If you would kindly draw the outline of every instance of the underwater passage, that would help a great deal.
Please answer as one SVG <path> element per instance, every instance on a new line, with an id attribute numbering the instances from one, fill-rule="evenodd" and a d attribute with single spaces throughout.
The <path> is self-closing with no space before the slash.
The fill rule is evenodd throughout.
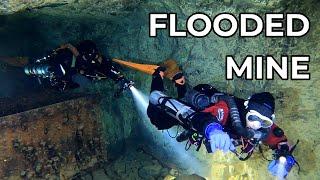
<path id="1" fill-rule="evenodd" d="M 272 160 L 266 168 L 271 174 L 280 178 L 285 178 L 295 165 L 300 167 L 293 154 L 296 145 L 289 144 L 288 140 L 283 130 L 274 123 L 275 117 L 275 100 L 272 94 L 268 92 L 264 92 L 252 94 L 248 99 L 242 99 L 218 90 L 214 86 L 207 84 L 199 84 L 191 88 L 187 87 L 185 75 L 175 60 L 169 59 L 157 65 L 149 64 L 140 64 L 117 59 L 110 59 L 105 57 L 101 54 L 93 41 L 85 40 L 74 46 L 70 44 L 66 44 L 56 49 L 46 57 L 29 62 L 24 67 L 25 74 L 37 78 L 41 84 L 46 85 L 61 92 L 66 91 L 80 87 L 91 81 L 95 81 L 110 78 L 119 86 L 114 96 L 119 98 L 122 92 L 126 90 L 137 91 L 133 82 L 125 78 L 121 73 L 115 63 L 119 63 L 132 69 L 137 70 L 152 76 L 152 81 L 150 87 L 149 103 L 144 103 L 145 110 L 151 124 L 155 126 L 158 130 L 166 130 L 176 126 L 183 127 L 183 132 L 176 136 L 176 141 L 180 143 L 186 142 L 187 149 L 194 145 L 198 152 L 203 144 L 208 153 L 214 153 L 218 150 L 225 152 L 232 152 L 239 160 L 244 161 L 250 158 L 257 148 L 261 149 L 261 143 L 265 144 L 274 152 Z M 177 90 L 177 98 L 173 98 L 165 94 L 165 89 L 163 79 L 166 77 L 173 83 Z"/>

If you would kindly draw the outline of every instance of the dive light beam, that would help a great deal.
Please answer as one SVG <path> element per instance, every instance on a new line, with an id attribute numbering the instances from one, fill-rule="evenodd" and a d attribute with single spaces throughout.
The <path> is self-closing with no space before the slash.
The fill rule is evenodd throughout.
<path id="1" fill-rule="evenodd" d="M 200 162 L 195 156 L 195 152 L 191 150 L 189 151 L 185 151 L 185 143 L 181 143 L 177 142 L 175 138 L 171 138 L 166 131 L 160 131 L 155 128 L 151 123 L 147 115 L 147 109 L 149 101 L 149 97 L 141 92 L 133 86 L 130 89 L 137 109 L 142 121 L 143 121 L 143 125 L 148 131 L 146 133 L 148 137 L 152 138 L 153 143 L 155 143 L 158 150 L 166 152 L 161 154 L 158 156 L 163 156 L 164 153 L 166 157 L 162 157 L 175 161 L 174 162 L 179 168 L 184 169 L 191 174 L 195 173 L 202 176 L 208 176 L 208 166 L 204 163 Z M 172 135 L 176 135 L 176 128 L 172 128 L 167 131 Z M 187 162 L 193 162 L 191 163 L 185 163 Z"/>

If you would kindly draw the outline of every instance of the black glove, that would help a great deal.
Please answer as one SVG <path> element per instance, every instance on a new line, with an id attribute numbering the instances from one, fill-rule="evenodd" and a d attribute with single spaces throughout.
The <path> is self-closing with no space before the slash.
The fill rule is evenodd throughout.
<path id="1" fill-rule="evenodd" d="M 119 88 L 114 95 L 115 97 L 119 97 L 123 91 L 124 91 L 134 85 L 134 82 L 129 80 L 128 80 L 122 76 L 118 81 Z"/>
<path id="2" fill-rule="evenodd" d="M 155 71 L 152 75 L 154 76 L 159 74 L 161 72 L 165 72 L 166 70 L 166 68 L 164 67 L 159 66 L 156 70 L 155 68 Z"/>
<path id="3" fill-rule="evenodd" d="M 128 88 L 129 88 L 134 84 L 133 81 L 131 81 L 125 78 L 122 78 L 119 83 L 121 89 L 126 90 Z"/>

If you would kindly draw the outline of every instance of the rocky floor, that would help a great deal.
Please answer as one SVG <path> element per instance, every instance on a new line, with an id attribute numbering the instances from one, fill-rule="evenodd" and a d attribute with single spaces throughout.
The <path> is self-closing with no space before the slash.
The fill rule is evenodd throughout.
<path id="1" fill-rule="evenodd" d="M 133 180 L 157 180 L 186 179 L 199 180 L 204 179 L 196 175 L 183 175 L 180 170 L 170 168 L 166 167 L 151 155 L 147 153 L 141 148 L 137 147 L 128 149 L 125 153 L 116 160 L 106 165 L 102 168 L 97 169 L 90 171 L 80 173 L 74 176 L 73 180 L 118 180 L 122 179 Z"/>
<path id="2" fill-rule="evenodd" d="M 172 174 L 170 175 L 175 176 L 180 173 L 176 170 L 167 168 L 160 164 L 159 161 L 154 158 L 150 155 L 146 153 L 141 149 L 137 148 L 133 148 L 128 150 L 121 156 L 116 160 L 106 165 L 102 168 L 87 172 L 82 172 L 74 177 L 75 180 L 95 180 L 118 179 L 146 179 L 150 180 L 155 179 L 164 179 L 167 175 Z"/>

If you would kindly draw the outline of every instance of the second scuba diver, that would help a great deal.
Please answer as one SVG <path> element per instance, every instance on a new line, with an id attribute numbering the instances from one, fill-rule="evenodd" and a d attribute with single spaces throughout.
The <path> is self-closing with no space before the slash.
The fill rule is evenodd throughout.
<path id="1" fill-rule="evenodd" d="M 89 40 L 84 40 L 75 46 L 68 44 L 61 45 L 60 48 L 56 49 L 51 53 L 47 56 L 43 58 L 38 60 L 33 64 L 29 65 L 25 67 L 25 72 L 26 74 L 38 77 L 47 78 L 49 79 L 51 86 L 55 87 L 62 91 L 69 88 L 73 88 L 87 85 L 93 80 L 98 80 L 102 79 L 109 78 L 113 80 L 117 83 L 119 83 L 120 88 L 117 95 L 122 91 L 132 85 L 133 82 L 126 79 L 114 65 L 110 59 L 102 55 L 98 50 L 96 45 L 93 41 Z"/>
<path id="2" fill-rule="evenodd" d="M 273 97 L 270 93 L 266 92 L 254 94 L 246 100 L 235 97 L 218 91 L 213 87 L 207 84 L 201 84 L 188 91 L 185 90 L 185 80 L 182 72 L 178 72 L 173 80 L 177 86 L 178 94 L 178 100 L 164 95 L 163 79 L 166 68 L 160 66 L 154 73 L 152 78 L 151 91 L 147 113 L 152 124 L 156 126 L 159 130 L 168 129 L 176 125 L 181 125 L 185 130 L 176 139 L 180 142 L 187 140 L 190 143 L 196 145 L 198 151 L 203 141 L 206 147 L 208 152 L 212 153 L 219 149 L 225 152 L 230 151 L 234 152 L 241 160 L 247 160 L 258 146 L 261 151 L 260 142 L 268 146 L 274 151 L 274 158 L 269 164 L 268 169 L 271 174 L 279 176 L 278 169 L 280 165 L 284 165 L 284 170 L 280 176 L 286 177 L 292 168 L 297 163 L 292 153 L 296 146 L 290 146 L 283 130 L 274 123 L 275 115 L 274 116 L 275 101 Z M 236 146 L 241 146 L 241 153 L 236 152 Z"/>

